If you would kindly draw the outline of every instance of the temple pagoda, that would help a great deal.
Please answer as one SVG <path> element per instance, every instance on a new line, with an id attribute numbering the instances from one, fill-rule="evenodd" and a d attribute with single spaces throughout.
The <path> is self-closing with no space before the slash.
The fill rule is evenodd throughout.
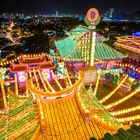
<path id="1" fill-rule="evenodd" d="M 97 9 L 93 8 L 95 9 L 90 9 L 87 14 L 86 19 L 85 21 L 88 26 L 84 26 L 80 25 L 68 32 L 66 30 L 65 33 L 69 36 L 65 38 L 54 42 L 57 48 L 59 53 L 62 57 L 65 60 L 72 61 L 82 60 L 87 63 L 86 64 L 91 66 L 98 63 L 99 62 L 102 66 L 100 67 L 107 67 L 108 63 L 112 63 L 115 61 L 120 61 L 124 58 L 126 57 L 126 56 L 109 46 L 104 42 L 110 39 L 105 37 L 97 33 L 96 32 L 96 26 L 99 22 L 100 20 L 100 16 L 96 19 L 97 21 L 91 20 L 91 17 L 89 19 L 89 17 L 88 13 L 90 12 L 94 14 L 98 14 Z M 90 19 L 90 20 L 92 21 L 88 22 L 86 21 Z"/>
<path id="2" fill-rule="evenodd" d="M 97 70 L 98 68 L 105 69 L 111 69 L 113 68 L 116 61 L 122 61 L 122 59 L 126 57 L 126 56 L 109 46 L 104 42 L 110 38 L 106 38 L 96 32 L 96 26 L 100 21 L 100 16 L 98 11 L 96 8 L 93 8 L 89 9 L 85 18 L 85 22 L 88 26 L 84 26 L 80 25 L 68 32 L 65 31 L 68 36 L 68 37 L 65 38 L 54 42 L 61 56 L 66 62 L 68 61 L 72 64 L 73 69 L 80 69 L 79 62 L 80 64 L 82 60 L 83 61 L 85 66 L 89 67 L 91 67 L 86 70 L 86 74 L 84 79 L 86 79 L 86 83 L 90 83 L 96 81 Z M 91 74 L 93 78 L 94 77 L 95 78 L 91 79 Z M 73 62 L 74 64 L 75 62 L 75 66 L 73 66 Z"/>

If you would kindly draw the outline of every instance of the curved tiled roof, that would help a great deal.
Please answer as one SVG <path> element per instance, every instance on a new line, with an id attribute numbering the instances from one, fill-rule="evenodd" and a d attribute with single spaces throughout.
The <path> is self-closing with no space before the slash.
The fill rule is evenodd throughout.
<path id="1" fill-rule="evenodd" d="M 60 53 L 60 55 L 64 58 L 68 58 L 73 52 L 76 48 L 76 41 L 70 37 L 68 37 L 62 40 L 56 41 L 55 44 Z"/>
<path id="2" fill-rule="evenodd" d="M 89 46 L 90 44 L 91 32 L 90 34 L 89 29 L 83 26 L 79 25 L 74 29 L 66 33 L 70 36 L 66 38 L 55 42 L 55 44 L 57 48 L 60 53 L 60 55 L 64 58 L 75 58 L 73 59 L 81 58 L 81 52 L 76 48 L 83 46 Z M 97 33 L 96 36 L 95 56 L 96 59 L 121 59 L 127 57 L 125 56 L 116 50 L 108 46 L 107 44 L 103 43 L 105 41 L 109 39 L 104 37 Z M 84 41 L 85 39 L 86 41 L 86 42 Z M 88 43 L 87 41 L 88 39 Z"/>

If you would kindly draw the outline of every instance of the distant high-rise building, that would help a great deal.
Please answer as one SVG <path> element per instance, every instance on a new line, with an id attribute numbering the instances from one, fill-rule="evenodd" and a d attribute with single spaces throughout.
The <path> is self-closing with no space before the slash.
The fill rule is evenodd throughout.
<path id="1" fill-rule="evenodd" d="M 113 18 L 114 8 L 110 8 L 109 10 L 105 12 L 105 17 L 103 18 L 108 19 L 112 19 Z"/>
<path id="2" fill-rule="evenodd" d="M 113 17 L 114 9 L 115 8 L 111 8 L 109 11 L 109 18 L 112 18 Z"/>
<path id="3" fill-rule="evenodd" d="M 58 17 L 58 11 L 56 11 L 56 17 Z"/>

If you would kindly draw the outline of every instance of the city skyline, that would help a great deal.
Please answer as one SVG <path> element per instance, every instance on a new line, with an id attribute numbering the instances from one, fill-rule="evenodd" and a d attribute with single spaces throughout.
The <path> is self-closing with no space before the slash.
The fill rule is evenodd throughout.
<path id="1" fill-rule="evenodd" d="M 4 0 L 0 5 L 0 13 L 15 13 L 34 14 L 52 14 L 56 12 L 54 11 L 59 11 L 59 13 L 72 14 L 85 14 L 87 10 L 91 7 L 96 7 L 102 14 L 110 8 L 113 8 L 119 12 L 124 12 L 129 13 L 137 11 L 139 11 L 139 7 L 140 1 L 138 0 L 128 0 L 130 1 L 125 0 L 121 1 L 122 0 L 113 0 L 113 2 L 110 0 L 88 0 L 89 1 L 81 0 L 74 0 L 68 1 L 60 0 L 62 1 L 56 0 L 51 1 L 43 0 L 37 1 L 31 0 L 27 0 L 21 1 L 15 0 L 9 1 L 11 0 Z"/>

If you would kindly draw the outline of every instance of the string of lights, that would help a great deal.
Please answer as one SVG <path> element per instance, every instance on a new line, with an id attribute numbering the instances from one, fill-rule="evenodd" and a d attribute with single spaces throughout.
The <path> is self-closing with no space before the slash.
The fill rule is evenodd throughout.
<path id="1" fill-rule="evenodd" d="M 99 83 L 101 75 L 101 69 L 100 69 L 97 71 L 98 75 L 96 83 L 93 94 L 94 97 L 96 97 L 96 95 Z"/>
<path id="2" fill-rule="evenodd" d="M 123 117 L 116 120 L 119 122 L 125 122 L 138 120 L 140 119 L 140 115 L 133 115 L 135 116 L 125 117 Z"/>
<path id="3" fill-rule="evenodd" d="M 128 75 L 126 75 L 122 81 L 118 84 L 116 88 L 102 99 L 98 102 L 103 103 L 111 97 L 122 85 L 126 80 L 128 77 Z"/>
<path id="4" fill-rule="evenodd" d="M 114 116 L 120 115 L 128 113 L 135 111 L 140 110 L 140 106 L 139 105 L 135 107 L 132 107 L 125 109 L 112 112 L 110 113 Z"/>
<path id="5" fill-rule="evenodd" d="M 105 108 L 108 109 L 109 109 L 118 105 L 127 100 L 133 96 L 140 91 L 140 88 L 137 88 L 137 89 L 126 96 L 117 101 L 112 103 L 108 105 L 105 105 Z"/>

